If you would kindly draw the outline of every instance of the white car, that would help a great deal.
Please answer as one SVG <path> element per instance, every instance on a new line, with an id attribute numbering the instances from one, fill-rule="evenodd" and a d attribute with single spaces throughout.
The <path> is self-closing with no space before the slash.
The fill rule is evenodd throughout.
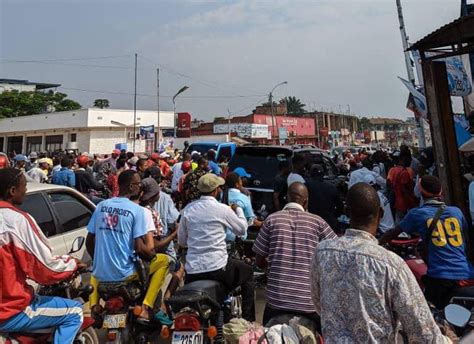
<path id="1" fill-rule="evenodd" d="M 71 250 L 74 239 L 79 236 L 87 237 L 87 225 L 95 209 L 95 205 L 83 195 L 74 189 L 68 187 L 48 184 L 32 183 L 27 183 L 27 193 L 24 201 L 20 208 L 31 215 L 36 221 L 43 232 L 47 236 L 54 254 L 61 255 L 67 255 Z M 85 244 L 80 251 L 73 254 L 73 256 L 85 262 L 89 262 L 92 258 L 87 254 Z"/>

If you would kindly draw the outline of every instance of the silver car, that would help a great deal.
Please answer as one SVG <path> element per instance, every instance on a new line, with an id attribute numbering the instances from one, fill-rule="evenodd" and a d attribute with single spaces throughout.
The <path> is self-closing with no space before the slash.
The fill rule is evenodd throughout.
<path id="1" fill-rule="evenodd" d="M 87 237 L 87 225 L 95 209 L 95 205 L 79 192 L 74 189 L 68 187 L 55 185 L 35 183 L 28 183 L 26 197 L 20 208 L 31 215 L 36 221 L 43 232 L 47 236 L 54 254 L 59 255 L 66 255 L 71 249 L 74 239 L 79 236 Z M 73 256 L 85 262 L 89 262 L 92 258 L 87 254 L 85 246 L 78 252 L 73 254 Z"/>

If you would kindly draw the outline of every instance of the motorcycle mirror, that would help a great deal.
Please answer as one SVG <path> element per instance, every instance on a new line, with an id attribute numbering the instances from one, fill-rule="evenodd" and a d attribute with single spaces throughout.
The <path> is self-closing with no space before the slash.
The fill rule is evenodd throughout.
<path id="1" fill-rule="evenodd" d="M 70 254 L 78 252 L 81 250 L 85 242 L 85 238 L 82 236 L 78 236 L 80 237 L 75 237 L 77 238 L 73 241 L 71 249 L 69 253 Z"/>
<path id="2" fill-rule="evenodd" d="M 466 325 L 469 321 L 471 316 L 471 312 L 467 309 L 459 305 L 455 304 L 449 304 L 449 305 L 445 307 L 444 311 L 446 320 L 453 325 L 462 328 L 466 326 Z"/>

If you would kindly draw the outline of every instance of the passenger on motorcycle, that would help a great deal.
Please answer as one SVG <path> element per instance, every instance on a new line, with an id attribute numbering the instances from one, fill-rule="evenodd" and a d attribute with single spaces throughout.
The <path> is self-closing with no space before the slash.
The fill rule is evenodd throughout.
<path id="1" fill-rule="evenodd" d="M 90 283 L 94 286 L 94 291 L 90 297 L 90 306 L 95 313 L 100 311 L 98 304 L 99 298 L 97 287 L 100 282 L 112 282 L 131 281 L 139 278 L 133 259 L 135 253 L 142 258 L 150 261 L 149 272 L 151 276 L 148 289 L 143 302 L 142 312 L 139 317 L 139 321 L 146 322 L 151 318 L 151 312 L 163 282 L 164 274 L 155 272 L 160 270 L 165 263 L 168 268 L 168 261 L 158 258 L 155 252 L 153 240 L 153 233 L 147 231 L 144 208 L 133 202 L 132 200 L 138 200 L 141 192 L 141 181 L 137 171 L 128 170 L 121 173 L 118 180 L 119 184 L 119 196 L 99 203 L 88 224 L 87 249 L 93 260 L 93 270 Z"/>
<path id="2" fill-rule="evenodd" d="M 213 174 L 209 173 L 199 178 L 197 187 L 202 196 L 189 204 L 184 208 L 178 230 L 178 242 L 180 246 L 188 247 L 185 266 L 186 274 L 185 282 L 189 283 L 198 280 L 213 280 L 223 282 L 228 292 L 240 285 L 242 290 L 242 309 L 243 317 L 250 322 L 255 320 L 253 272 L 252 267 L 242 262 L 228 258 L 225 239 L 227 227 L 231 229 L 235 235 L 242 236 L 246 234 L 247 222 L 242 210 L 234 204 L 232 208 L 217 201 L 221 193 L 221 187 L 225 184 L 225 180 Z"/>
<path id="3" fill-rule="evenodd" d="M 48 241 L 34 219 L 28 214 L 17 208 L 24 200 L 27 188 L 26 179 L 20 170 L 12 168 L 0 169 L 0 309 L 0 332 L 30 332 L 41 329 L 54 328 L 54 344 L 72 343 L 76 334 L 81 327 L 83 316 L 82 306 L 79 302 L 63 298 L 35 295 L 32 289 L 26 282 L 27 278 L 43 285 L 53 284 L 69 278 L 75 273 L 77 269 L 86 266 L 70 256 L 56 256 L 52 254 Z"/>
<path id="4" fill-rule="evenodd" d="M 296 181 L 288 187 L 288 202 L 283 209 L 269 216 L 265 221 L 253 246 L 253 250 L 256 254 L 257 267 L 264 268 L 268 265 L 267 302 L 262 320 L 265 325 L 273 318 L 282 315 L 291 314 L 297 316 L 303 315 L 313 322 L 313 329 L 320 330 L 319 317 L 316 313 L 316 309 L 312 301 L 310 276 L 311 268 L 311 259 L 319 242 L 328 239 L 333 239 L 338 237 L 329 226 L 321 217 L 307 212 L 308 204 L 308 191 L 305 185 Z"/>
<path id="5" fill-rule="evenodd" d="M 424 279 L 426 298 L 435 304 L 438 309 L 442 309 L 447 305 L 455 290 L 467 285 L 474 285 L 474 268 L 468 259 L 467 246 L 467 233 L 468 227 L 465 217 L 459 208 L 452 206 L 446 206 L 442 199 L 442 188 L 440 180 L 436 176 L 425 175 L 420 179 L 419 186 L 424 202 L 423 206 L 410 210 L 396 228 L 388 232 L 379 240 L 382 245 L 398 236 L 402 231 L 409 234 L 418 233 L 424 241 L 426 261 L 428 268 L 427 274 Z M 433 227 L 432 233 L 428 233 L 430 225 L 436 217 L 439 219 Z"/>
<path id="6" fill-rule="evenodd" d="M 243 186 L 241 177 L 234 172 L 230 172 L 226 177 L 225 189 L 222 202 L 229 205 L 235 204 L 242 209 L 245 217 L 247 221 L 248 226 L 254 226 L 258 228 L 262 227 L 262 222 L 258 220 L 254 214 L 250 198 L 241 192 L 240 190 Z M 228 241 L 235 241 L 235 235 L 231 230 L 227 230 L 226 239 Z"/>

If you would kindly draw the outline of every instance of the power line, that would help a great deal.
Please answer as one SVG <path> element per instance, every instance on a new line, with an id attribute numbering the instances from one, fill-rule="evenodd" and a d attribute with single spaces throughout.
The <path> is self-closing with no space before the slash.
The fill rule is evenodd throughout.
<path id="1" fill-rule="evenodd" d="M 208 98 L 212 99 L 219 98 L 223 98 L 227 99 L 234 98 L 243 98 L 262 97 L 261 93 L 256 95 L 206 95 L 184 96 L 179 97 L 182 98 L 187 98 L 191 99 L 200 98 Z M 115 91 L 95 90 L 78 88 L 66 87 L 61 87 L 62 89 L 69 90 L 84 92 L 95 93 L 105 94 L 120 95 L 132 95 L 135 93 L 129 92 L 119 91 Z M 147 94 L 143 94 L 137 93 L 137 96 L 144 97 L 152 97 L 156 99 L 157 95 Z M 160 95 L 160 98 L 172 98 L 172 95 Z"/>
<path id="2" fill-rule="evenodd" d="M 133 68 L 132 67 L 120 66 L 99 65 L 85 64 L 66 63 L 58 62 L 49 62 L 37 60 L 38 61 L 32 60 L 9 60 L 5 59 L 2 63 L 22 63 L 29 64 L 27 63 L 38 64 L 55 65 L 70 66 L 89 67 L 96 68 L 117 69 L 132 70 Z"/>
<path id="3" fill-rule="evenodd" d="M 118 55 L 110 56 L 88 57 L 69 58 L 47 59 L 38 59 L 28 60 L 9 58 L 0 58 L 3 60 L 19 61 L 28 62 L 45 62 L 66 61 L 80 61 L 93 60 L 108 59 L 119 58 L 128 57 L 132 57 L 131 53 L 128 55 Z"/>

